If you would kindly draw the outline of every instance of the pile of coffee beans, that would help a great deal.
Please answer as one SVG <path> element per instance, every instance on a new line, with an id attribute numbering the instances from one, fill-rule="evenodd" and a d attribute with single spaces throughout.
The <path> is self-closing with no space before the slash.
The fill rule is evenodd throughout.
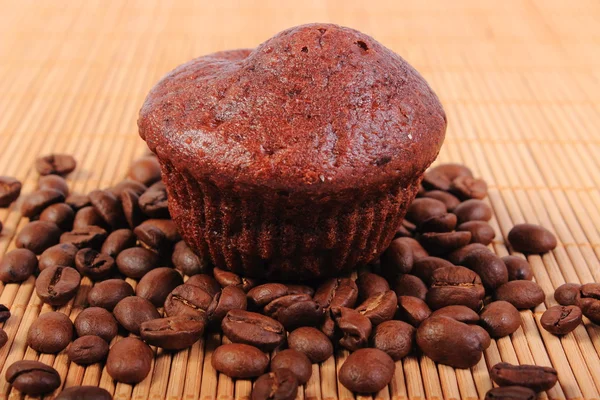
<path id="1" fill-rule="evenodd" d="M 159 163 L 152 154 L 133 162 L 127 178 L 113 187 L 84 194 L 71 193 L 63 176 L 75 168 L 76 162 L 68 155 L 50 155 L 36 161 L 40 187 L 21 202 L 21 212 L 31 220 L 16 236 L 16 249 L 8 252 L 0 263 L 0 281 L 21 282 L 36 274 L 35 291 L 43 302 L 58 308 L 75 298 L 84 276 L 95 282 L 87 297 L 88 306 L 72 321 L 59 311 L 45 312 L 32 324 L 26 340 L 30 347 L 45 354 L 65 351 L 71 362 L 83 365 L 105 363 L 109 375 L 117 381 L 134 384 L 146 379 L 153 361 L 152 345 L 171 352 L 189 348 L 209 331 L 221 332 L 229 340 L 214 351 L 211 361 L 216 370 L 233 378 L 256 379 L 252 399 L 295 399 L 298 388 L 310 379 L 313 364 L 325 361 L 340 347 L 351 352 L 339 370 L 339 382 L 356 393 L 373 393 L 383 389 L 392 379 L 396 361 L 419 351 L 437 362 L 466 369 L 478 363 L 492 339 L 510 335 L 520 327 L 520 310 L 533 308 L 544 301 L 544 292 L 533 280 L 533 271 L 525 259 L 516 256 L 498 257 L 487 247 L 496 236 L 489 223 L 493 212 L 484 200 L 488 186 L 462 164 L 444 164 L 426 171 L 418 197 L 410 206 L 393 242 L 377 261 L 359 271 L 356 279 L 344 276 L 303 284 L 264 282 L 212 267 L 206 255 L 193 253 L 180 236 L 169 215 L 167 190 L 161 179 Z M 561 309 L 551 308 L 542 318 L 542 325 L 551 332 L 564 335 L 581 321 L 581 311 L 592 320 L 600 321 L 600 289 L 590 284 L 556 291 Z M 18 361 L 8 369 L 6 379 L 24 394 L 47 393 L 60 387 L 60 377 L 52 367 L 34 361 Z M 538 367 L 497 366 L 490 372 L 497 384 L 521 385 L 524 389 L 493 389 L 488 398 L 507 398 L 506 391 L 544 390 L 550 384 L 549 371 L 534 388 L 535 379 L 518 380 L 536 373 Z M 556 237 L 540 226 L 518 224 L 509 235 L 510 244 L 518 251 L 529 253 L 547 252 L 556 246 Z M 6 206 L 19 197 L 21 184 L 4 176 L 0 180 L 0 205 Z M 66 389 L 58 398 L 111 397 L 101 389 L 84 387 Z M 0 306 L 0 319 L 5 320 L 11 313 Z"/>

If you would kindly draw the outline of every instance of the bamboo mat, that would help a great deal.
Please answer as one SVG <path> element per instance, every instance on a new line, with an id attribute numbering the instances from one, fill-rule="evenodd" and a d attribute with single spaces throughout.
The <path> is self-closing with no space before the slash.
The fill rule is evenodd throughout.
<path id="1" fill-rule="evenodd" d="M 398 362 L 393 382 L 375 397 L 382 400 L 481 398 L 492 385 L 487 368 L 500 361 L 555 366 L 561 382 L 541 398 L 600 399 L 600 328 L 588 322 L 561 339 L 549 334 L 538 324 L 541 313 L 554 303 L 553 289 L 563 283 L 600 281 L 600 11 L 599 1 L 540 0 L 391 2 L 313 1 L 230 2 L 137 0 L 133 1 L 0 0 L 0 174 L 15 176 L 24 182 L 24 194 L 36 188 L 37 175 L 31 165 L 37 155 L 53 152 L 74 153 L 80 165 L 69 178 L 73 192 L 84 192 L 113 184 L 123 177 L 131 160 L 146 151 L 136 129 L 137 112 L 149 88 L 167 71 L 191 58 L 217 50 L 254 46 L 288 26 L 315 21 L 331 21 L 363 30 L 403 56 L 427 78 L 444 103 L 449 122 L 448 136 L 438 161 L 464 162 L 491 184 L 488 200 L 496 213 L 492 222 L 497 234 L 492 248 L 502 257 L 510 252 L 503 240 L 514 223 L 536 222 L 557 233 L 560 244 L 551 254 L 528 257 L 538 281 L 547 294 L 545 305 L 521 313 L 523 325 L 514 335 L 493 342 L 480 363 L 468 371 L 435 365 L 430 359 L 410 357 Z M 210 355 L 221 339 L 213 336 L 175 355 L 158 351 L 151 375 L 136 387 L 114 383 L 100 364 L 84 368 L 69 363 L 65 354 L 41 355 L 24 345 L 28 328 L 39 313 L 49 310 L 34 294 L 32 277 L 24 283 L 1 286 L 0 302 L 9 306 L 13 315 L 4 325 L 10 341 L 0 350 L 0 398 L 20 398 L 3 380 L 7 367 L 17 359 L 38 359 L 57 368 L 65 387 L 82 384 L 101 385 L 120 399 L 248 399 L 252 383 L 216 375 L 210 364 Z M 299 399 L 353 400 L 353 394 L 336 383 L 336 373 L 347 354 L 343 351 L 322 364 L 313 366 L 313 378 L 299 394 Z M 14 247 L 13 236 L 27 221 L 20 216 L 17 205 L 0 211 L 4 229 L 0 238 L 0 255 Z M 76 299 L 59 310 L 75 318 L 84 305 L 91 282 L 86 279 Z"/>

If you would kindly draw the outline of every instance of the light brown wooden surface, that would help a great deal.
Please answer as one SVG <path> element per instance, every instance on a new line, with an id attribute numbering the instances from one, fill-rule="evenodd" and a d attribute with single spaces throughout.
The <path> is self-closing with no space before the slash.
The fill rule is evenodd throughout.
<path id="1" fill-rule="evenodd" d="M 600 279 L 600 1 L 531 0 L 475 1 L 271 1 L 110 1 L 104 0 L 64 1 L 0 0 L 0 174 L 15 176 L 24 182 L 24 194 L 35 188 L 37 175 L 31 165 L 37 155 L 53 152 L 74 153 L 80 166 L 69 178 L 73 191 L 84 192 L 121 180 L 131 160 L 146 150 L 136 131 L 137 112 L 150 86 L 171 68 L 194 57 L 217 50 L 255 46 L 283 28 L 307 22 L 329 21 L 361 29 L 403 56 L 426 77 L 445 105 L 449 122 L 448 135 L 439 160 L 464 162 L 490 183 L 489 201 L 496 212 L 492 223 L 498 235 L 492 246 L 499 255 L 509 254 L 504 238 L 513 224 L 526 221 L 541 224 L 557 233 L 560 244 L 550 255 L 527 257 L 547 295 L 546 304 L 522 313 L 523 327 L 510 337 L 494 341 L 481 362 L 470 370 L 456 370 L 411 356 L 398 363 L 395 378 L 377 397 L 383 399 L 481 398 L 491 386 L 487 369 L 499 360 L 555 366 L 561 383 L 541 398 L 599 399 L 600 385 L 600 328 L 588 322 L 563 338 L 554 337 L 539 327 L 540 313 L 554 302 L 552 289 L 565 282 L 588 282 Z M 17 359 L 37 359 L 56 366 L 65 385 L 100 384 L 121 399 L 247 399 L 252 383 L 217 377 L 210 364 L 210 354 L 221 339 L 211 336 L 189 350 L 173 355 L 159 351 L 150 377 L 135 387 L 114 383 L 99 364 L 85 368 L 68 364 L 66 355 L 40 355 L 25 345 L 27 329 L 39 313 L 49 310 L 33 293 L 33 277 L 21 285 L 9 284 L 1 288 L 0 303 L 10 306 L 13 316 L 3 325 L 11 340 L 0 351 L 0 398 L 20 398 L 4 381 L 4 370 Z M 354 395 L 336 382 L 335 375 L 346 352 L 314 368 L 314 376 L 298 396 L 307 399 L 350 399 Z M 0 211 L 4 229 L 0 238 L 0 253 L 14 247 L 13 234 L 27 222 L 19 215 L 18 204 Z M 60 309 L 74 318 L 84 306 L 89 280 L 74 301 Z"/>

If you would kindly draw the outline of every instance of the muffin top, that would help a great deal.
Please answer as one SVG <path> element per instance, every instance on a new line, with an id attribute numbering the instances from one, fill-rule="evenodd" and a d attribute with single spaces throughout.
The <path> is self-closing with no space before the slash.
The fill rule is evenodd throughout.
<path id="1" fill-rule="evenodd" d="M 399 56 L 370 37 L 355 30 L 330 24 L 309 24 L 285 30 L 254 49 L 219 52 L 195 59 L 176 68 L 155 85 L 145 100 L 138 122 L 140 134 L 153 152 L 199 179 L 208 180 L 218 186 L 234 186 L 238 189 L 257 188 L 324 194 L 358 188 L 380 190 L 383 185 L 409 183 L 422 173 L 438 154 L 445 134 L 446 116 L 438 98 L 418 72 Z"/>

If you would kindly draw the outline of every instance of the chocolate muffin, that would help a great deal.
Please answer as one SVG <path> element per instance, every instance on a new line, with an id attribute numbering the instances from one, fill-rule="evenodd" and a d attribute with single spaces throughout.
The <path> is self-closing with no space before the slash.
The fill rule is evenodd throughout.
<path id="1" fill-rule="evenodd" d="M 285 30 L 254 49 L 219 52 L 195 59 L 176 68 L 155 85 L 146 98 L 138 122 L 140 135 L 158 157 L 169 196 L 169 209 L 184 239 L 196 253 L 209 256 L 214 265 L 248 276 L 275 279 L 309 279 L 335 275 L 375 259 L 388 245 L 417 191 L 424 172 L 437 156 L 445 135 L 446 117 L 438 98 L 418 72 L 399 56 L 370 37 L 355 30 L 330 24 L 309 24 Z"/>

